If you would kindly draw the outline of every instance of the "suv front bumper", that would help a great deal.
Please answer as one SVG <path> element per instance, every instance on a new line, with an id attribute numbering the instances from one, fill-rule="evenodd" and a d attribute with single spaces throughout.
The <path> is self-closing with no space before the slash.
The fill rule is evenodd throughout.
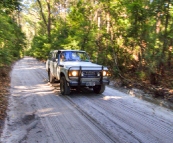
<path id="1" fill-rule="evenodd" d="M 98 81 L 94 81 L 82 82 L 75 81 L 71 81 L 67 82 L 69 83 L 69 86 L 89 86 L 102 85 L 102 84 L 105 85 L 109 85 L 109 80 L 103 80 L 102 82 Z"/>
<path id="2" fill-rule="evenodd" d="M 75 66 L 68 68 L 68 74 L 69 76 L 69 71 L 73 69 L 77 70 L 78 72 L 78 76 L 76 77 L 68 77 L 67 83 L 68 81 L 69 86 L 87 86 L 104 85 L 109 85 L 109 78 L 107 76 L 103 76 L 103 73 L 102 75 L 104 68 L 102 65 L 100 68 L 96 67 L 98 68 L 93 67 L 88 68 L 79 66 L 80 67 Z M 82 75 L 82 72 L 88 73 L 91 75 Z M 100 76 L 96 76 L 96 73 L 100 73 Z"/>

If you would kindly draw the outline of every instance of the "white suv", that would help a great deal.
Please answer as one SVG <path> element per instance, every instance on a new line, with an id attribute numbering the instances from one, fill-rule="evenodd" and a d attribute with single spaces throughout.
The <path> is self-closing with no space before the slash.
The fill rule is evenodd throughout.
<path id="1" fill-rule="evenodd" d="M 70 89 L 73 88 L 77 88 L 82 86 L 87 87 L 93 88 L 93 91 L 98 94 L 99 94 L 103 93 L 105 89 L 105 85 L 109 84 L 108 72 L 108 68 L 101 65 L 95 64 L 91 62 L 90 61 L 89 57 L 86 53 L 85 51 L 73 50 L 54 50 L 50 52 L 49 57 L 46 63 L 46 69 L 48 72 L 49 80 L 52 84 L 55 80 L 60 80 L 60 90 L 63 95 L 67 95 L 70 94 Z"/>

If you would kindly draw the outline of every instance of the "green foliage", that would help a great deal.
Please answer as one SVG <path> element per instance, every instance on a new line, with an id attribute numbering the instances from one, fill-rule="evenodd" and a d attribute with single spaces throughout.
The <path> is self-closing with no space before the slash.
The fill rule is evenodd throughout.
<path id="1" fill-rule="evenodd" d="M 107 65 L 115 76 L 121 73 L 121 75 L 133 69 L 140 79 L 144 79 L 150 76 L 151 73 L 160 73 L 164 66 L 166 69 L 168 60 L 171 61 L 173 54 L 173 9 L 170 2 L 152 0 L 154 1 L 138 0 L 101 0 L 96 2 L 91 0 L 87 1 L 82 0 L 76 1 L 71 0 L 68 4 L 68 8 L 66 13 L 57 10 L 56 16 L 52 15 L 51 20 L 52 24 L 51 35 L 51 41 L 50 43 L 44 26 L 43 28 L 43 20 L 40 20 L 39 27 L 33 40 L 31 49 L 27 53 L 41 59 L 46 59 L 46 56 L 49 50 L 54 49 L 75 49 L 84 50 L 88 52 L 92 60 L 100 64 Z M 43 5 L 44 11 L 46 11 L 46 5 Z M 52 6 L 52 11 L 56 11 Z M 100 18 L 100 25 L 98 28 L 99 20 Z M 62 4 L 61 1 L 58 3 Z"/>
<path id="2" fill-rule="evenodd" d="M 113 67 L 112 72 L 113 76 L 112 74 L 113 77 L 118 77 L 120 73 L 119 69 L 117 67 Z"/>
<path id="3" fill-rule="evenodd" d="M 21 1 L 23 0 L 1 0 L 0 3 L 1 6 L 3 11 L 7 13 L 7 14 L 11 14 L 14 10 L 19 10 L 20 11 L 21 10 L 20 5 L 21 5 L 20 2 Z"/>
<path id="4" fill-rule="evenodd" d="M 137 75 L 140 80 L 145 80 L 147 77 L 147 73 L 143 71 L 138 71 L 140 72 L 136 72 Z"/>
<path id="5" fill-rule="evenodd" d="M 51 48 L 50 42 L 49 44 L 47 38 L 44 34 L 43 36 L 35 36 L 33 39 L 32 44 L 32 48 L 27 51 L 26 53 L 27 55 L 35 57 L 39 59 L 45 59 L 45 56 L 46 58 Z"/>
<path id="6" fill-rule="evenodd" d="M 12 17 L 6 14 L 9 13 L 5 10 L 7 9 L 11 11 L 13 11 L 14 10 L 17 5 L 18 7 L 17 1 L 12 1 L 15 3 L 10 4 L 10 1 L 4 1 L 0 3 L 0 40 L 0 67 L 5 65 L 8 64 L 9 64 L 15 60 L 16 60 L 23 56 L 23 51 L 25 44 L 25 37 L 23 33 L 21 31 L 21 27 L 17 25 L 17 23 L 11 18 Z"/>

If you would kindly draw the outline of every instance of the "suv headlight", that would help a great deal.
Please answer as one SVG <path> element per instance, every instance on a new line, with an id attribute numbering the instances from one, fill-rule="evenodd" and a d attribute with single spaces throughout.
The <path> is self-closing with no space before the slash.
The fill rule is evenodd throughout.
<path id="1" fill-rule="evenodd" d="M 108 76 L 108 74 L 109 76 L 108 71 L 103 71 L 103 76 Z"/>
<path id="2" fill-rule="evenodd" d="M 78 71 L 69 71 L 69 75 L 70 77 L 74 77 L 78 76 Z"/>

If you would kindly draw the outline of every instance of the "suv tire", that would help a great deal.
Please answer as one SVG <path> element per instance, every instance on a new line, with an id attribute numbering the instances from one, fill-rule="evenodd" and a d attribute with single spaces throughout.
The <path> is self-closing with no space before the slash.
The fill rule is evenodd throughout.
<path id="1" fill-rule="evenodd" d="M 62 95 L 66 95 L 70 94 L 70 88 L 67 84 L 67 82 L 64 76 L 62 76 L 60 80 L 60 90 Z"/>
<path id="2" fill-rule="evenodd" d="M 105 89 L 105 85 L 97 85 L 93 87 L 93 91 L 97 94 L 102 94 L 103 93 Z"/>

